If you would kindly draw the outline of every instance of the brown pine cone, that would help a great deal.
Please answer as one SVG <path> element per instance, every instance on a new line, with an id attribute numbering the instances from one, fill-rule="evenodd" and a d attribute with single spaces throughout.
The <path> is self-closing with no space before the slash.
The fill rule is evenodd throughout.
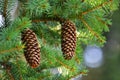
<path id="1" fill-rule="evenodd" d="M 22 32 L 21 39 L 23 44 L 25 44 L 24 53 L 26 59 L 29 64 L 32 68 L 35 68 L 39 66 L 40 62 L 40 49 L 39 44 L 37 40 L 37 38 L 35 34 L 32 30 L 28 29 L 26 29 L 26 30 Z"/>
<path id="2" fill-rule="evenodd" d="M 62 28 L 61 31 L 61 46 L 64 57 L 66 60 L 70 60 L 74 55 L 75 54 L 76 42 L 76 27 L 74 23 L 68 20 L 64 21 L 61 23 Z"/>

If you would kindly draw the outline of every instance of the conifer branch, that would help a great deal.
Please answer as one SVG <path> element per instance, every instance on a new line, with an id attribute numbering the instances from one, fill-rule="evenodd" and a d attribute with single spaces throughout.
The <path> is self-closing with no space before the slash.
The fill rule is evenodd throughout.
<path id="1" fill-rule="evenodd" d="M 79 58 L 75 55 L 75 60 L 79 65 L 80 63 L 80 62 Z"/>
<path id="2" fill-rule="evenodd" d="M 31 21 L 36 23 L 38 22 L 42 22 L 55 21 L 60 21 L 64 20 L 64 19 L 57 17 L 52 18 L 48 17 L 45 18 L 35 19 Z"/>
<path id="3" fill-rule="evenodd" d="M 3 12 L 3 16 L 5 19 L 5 27 L 7 27 L 7 22 L 6 17 L 7 19 L 7 12 L 8 0 L 4 0 Z"/>
<path id="4" fill-rule="evenodd" d="M 32 20 L 32 22 L 38 23 L 36 22 L 41 22 L 54 21 L 60 21 L 65 20 L 58 17 L 50 18 L 45 17 L 47 18 L 41 18 Z M 97 9 L 103 7 L 103 6 L 108 4 L 114 0 L 110 0 L 108 1 L 107 1 L 93 8 L 86 11 L 81 14 L 84 15 Z M 81 15 L 80 16 L 81 18 Z"/>
<path id="5" fill-rule="evenodd" d="M 15 31 L 19 31 L 21 28 L 27 24 L 27 20 L 26 22 L 24 22 L 20 24 L 19 23 L 19 27 L 18 25 Z"/>
<path id="6" fill-rule="evenodd" d="M 103 7 L 103 6 L 108 4 L 114 0 L 110 0 L 108 1 L 107 1 L 93 8 L 86 11 L 81 14 L 84 15 L 97 9 Z"/>
<path id="7" fill-rule="evenodd" d="M 6 18 L 7 14 L 7 12 L 8 0 L 4 0 L 3 14 L 4 18 Z"/>
<path id="8" fill-rule="evenodd" d="M 47 77 L 51 76 L 51 74 L 47 74 L 49 75 L 43 76 L 38 78 L 38 80 L 42 80 Z"/>
<path id="9" fill-rule="evenodd" d="M 81 2 L 84 2 L 86 0 L 81 0 Z"/>
<path id="10" fill-rule="evenodd" d="M 72 80 L 70 79 L 74 78 L 79 75 L 83 75 L 87 73 L 84 72 L 80 72 L 76 74 L 67 79 L 68 80 Z"/>
<path id="11" fill-rule="evenodd" d="M 51 19 L 36 19 L 31 21 L 36 23 L 40 22 L 45 22 L 52 21 L 56 21 L 56 20 L 49 18 Z"/>
<path id="12" fill-rule="evenodd" d="M 12 67 L 5 62 L 0 62 L 0 63 L 4 68 L 6 71 L 6 75 L 7 73 L 10 79 L 11 80 L 15 80 L 13 76 L 10 72 L 11 68 Z"/>
<path id="13" fill-rule="evenodd" d="M 16 61 L 18 68 L 18 69 L 20 73 L 20 80 L 23 80 L 21 73 L 22 74 L 20 71 L 20 65 L 18 61 L 18 57 L 16 57 Z"/>
<path id="14" fill-rule="evenodd" d="M 21 15 L 22 13 L 22 17 L 25 17 L 26 16 L 26 12 L 27 12 L 24 7 L 23 7 L 22 11 Z M 27 0 L 23 0 L 25 1 L 21 3 L 20 8 L 21 6 L 25 6 L 23 5 L 25 4 L 29 1 Z"/>
<path id="15" fill-rule="evenodd" d="M 100 42 L 106 42 L 97 34 L 99 33 L 97 33 L 93 30 L 92 29 L 88 24 L 86 21 L 81 18 L 81 20 L 85 26 L 85 28 L 86 26 L 88 30 L 95 36 L 97 37 L 95 38 L 98 38 Z"/>
<path id="16" fill-rule="evenodd" d="M 8 68 L 6 68 L 6 73 L 9 75 L 10 79 L 11 80 L 15 80 L 13 76 L 10 72 L 10 69 Z"/>
<path id="17" fill-rule="evenodd" d="M 74 68 L 72 68 L 60 61 L 61 60 L 56 59 L 58 63 L 59 63 L 67 69 L 68 69 L 73 72 L 75 71 Z"/>
<path id="18" fill-rule="evenodd" d="M 70 80 L 76 77 L 78 77 L 82 75 L 84 76 L 87 72 L 85 65 L 82 65 L 83 59 L 82 60 L 82 55 L 75 54 L 73 58 L 69 61 L 65 60 L 62 55 L 56 54 L 59 52 L 61 53 L 62 48 L 69 49 L 73 51 L 74 47 L 70 46 L 72 45 L 76 43 L 76 52 L 80 53 L 83 49 L 81 44 L 82 43 L 71 41 L 75 39 L 76 35 L 74 35 L 75 30 L 71 27 L 71 24 L 66 24 L 69 28 L 65 27 L 63 31 L 63 34 L 60 35 L 61 30 L 56 29 L 58 28 L 62 28 L 58 26 L 54 28 L 56 24 L 56 22 L 63 23 L 63 27 L 64 25 L 64 20 L 68 20 L 68 19 L 72 20 L 76 23 L 78 31 L 77 38 L 86 43 L 85 44 L 85 45 L 89 44 L 89 39 L 90 39 L 92 43 L 98 44 L 102 46 L 105 41 L 104 37 L 102 33 L 105 31 L 105 32 L 110 31 L 108 27 L 110 23 L 110 19 L 103 16 L 104 15 L 109 16 L 109 11 L 113 11 L 117 9 L 120 1 L 118 0 L 105 0 L 101 2 L 98 1 L 97 4 L 93 2 L 86 4 L 86 0 L 70 0 L 72 1 L 66 0 L 46 0 L 42 1 L 42 0 L 38 1 L 34 0 L 30 1 L 31 0 L 18 0 L 18 2 L 15 1 L 17 0 L 0 0 L 1 4 L 0 3 L 0 8 L 2 12 L 2 15 L 4 19 L 3 28 L 3 30 L 1 26 L 0 33 L 1 46 L 0 51 L 0 61 L 1 71 L 6 74 L 0 74 L 1 79 L 18 80 L 30 79 L 39 80 L 47 79 L 47 80 L 51 79 L 52 80 L 57 79 Z M 27 47 L 26 51 L 27 50 L 32 54 L 28 55 L 26 54 L 19 57 L 18 53 L 22 53 L 21 52 L 25 47 L 23 43 L 23 45 L 19 44 L 20 38 L 18 39 L 17 38 L 20 34 L 20 32 L 27 28 L 31 28 L 37 35 L 38 39 L 41 38 L 39 41 L 41 42 L 41 47 L 39 51 L 38 48 L 32 48 L 39 44 L 34 43 L 30 43 L 35 41 L 37 41 L 30 37 L 35 35 L 24 34 L 28 35 L 31 42 L 26 43 Z M 25 66 L 23 61 L 21 61 L 23 56 L 29 58 L 29 59 L 25 61 L 30 61 L 34 65 L 39 62 L 39 57 L 41 57 L 41 63 L 39 67 L 35 69 L 31 68 L 27 69 L 27 65 L 26 64 Z M 67 70 L 68 74 L 63 76 L 59 73 L 57 74 L 53 74 L 51 73 L 51 69 L 56 68 L 64 68 Z M 13 5 L 17 5 L 15 9 L 17 8 L 19 11 L 19 15 L 17 18 L 13 15 L 16 19 L 12 20 L 10 20 L 11 10 L 13 10 L 13 14 L 15 13 Z M 67 48 L 63 46 L 60 47 L 61 43 L 61 38 L 65 44 L 66 44 Z M 35 53 L 39 53 L 37 52 L 41 51 L 44 53 L 39 56 Z M 86 6 L 85 10 L 82 6 Z M 48 27 L 50 28 L 45 28 L 44 25 Z M 87 17 L 90 16 L 88 21 Z M 92 25 L 96 25 L 98 27 L 96 27 Z M 7 26 L 11 26 L 7 28 L 5 28 Z M 65 38 L 61 37 L 59 36 L 64 36 Z M 67 53 L 70 50 L 66 50 Z M 91 7 L 90 6 L 89 4 L 92 4 Z M 96 22 L 94 23 L 89 23 L 91 22 Z M 61 72 L 64 74 L 64 71 Z M 92 15 L 90 14 L 88 13 L 92 13 Z M 97 13 L 99 13 L 98 17 Z M 66 38 L 66 36 L 70 36 L 68 37 Z M 64 41 L 65 40 L 67 40 L 67 42 Z M 18 41 L 18 43 L 14 42 Z M 2 43 L 4 43 L 3 45 L 2 47 Z M 92 6 L 93 5 L 95 5 L 97 6 Z M 70 45 L 69 42 L 71 42 L 71 43 Z M 54 26 L 50 27 L 48 26 Z M 78 34 L 81 33 L 81 35 Z M 38 27 L 33 27 L 36 26 Z M 39 27 L 42 26 L 41 28 Z M 55 37 L 50 37 L 53 36 Z"/>
<path id="19" fill-rule="evenodd" d="M 100 17 L 96 16 L 95 16 L 97 20 L 101 22 L 103 24 L 107 26 L 108 25 L 104 22 L 106 21 L 101 20 Z"/>
<path id="20" fill-rule="evenodd" d="M 18 51 L 19 51 L 25 47 L 23 46 L 16 46 L 16 47 L 6 50 L 0 51 L 0 54 L 9 52 Z"/>

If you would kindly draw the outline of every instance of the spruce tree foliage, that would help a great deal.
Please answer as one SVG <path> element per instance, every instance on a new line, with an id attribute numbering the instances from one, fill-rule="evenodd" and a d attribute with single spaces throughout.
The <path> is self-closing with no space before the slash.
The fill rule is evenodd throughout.
<path id="1" fill-rule="evenodd" d="M 118 9 L 119 4 L 120 0 L 18 0 L 17 15 L 16 19 L 11 20 L 11 15 L 10 13 L 15 5 L 14 5 L 17 0 L 0 0 L 0 14 L 2 15 L 3 19 L 3 24 L 0 28 L 0 80 L 70 80 L 70 79 L 75 77 L 80 74 L 83 75 L 87 74 L 87 71 L 83 63 L 83 49 L 85 45 L 92 45 L 97 44 L 95 45 L 103 46 L 106 41 L 106 39 L 104 35 L 104 32 L 108 32 L 109 30 L 109 26 L 112 23 L 110 18 L 113 12 L 114 11 Z M 29 66 L 25 59 L 23 49 L 24 51 L 24 44 L 22 44 L 21 39 L 21 32 L 28 28 L 32 30 L 36 33 L 39 43 L 40 49 L 41 47 L 41 52 L 40 57 L 41 55 L 40 65 L 39 67 L 34 69 Z M 61 26 L 60 21 L 62 20 L 69 20 L 75 23 L 76 24 L 77 32 L 77 39 L 76 52 L 74 56 L 71 60 L 65 60 L 63 57 L 61 49 Z M 67 70 L 68 73 L 63 72 L 60 74 L 52 74 L 50 70 L 57 67 L 62 67 L 62 69 Z"/>

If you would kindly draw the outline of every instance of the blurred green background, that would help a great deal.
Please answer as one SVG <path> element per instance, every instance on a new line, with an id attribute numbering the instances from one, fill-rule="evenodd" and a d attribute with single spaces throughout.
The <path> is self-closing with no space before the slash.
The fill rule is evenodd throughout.
<path id="1" fill-rule="evenodd" d="M 120 8 L 119 6 L 119 10 L 115 11 L 113 15 L 112 16 L 112 26 L 110 26 L 110 32 L 106 33 L 105 34 L 107 38 L 107 42 L 103 48 L 102 51 L 103 49 L 103 62 L 102 66 L 101 66 L 97 68 L 88 68 L 89 71 L 87 76 L 83 76 L 82 79 L 83 80 L 120 80 Z"/>

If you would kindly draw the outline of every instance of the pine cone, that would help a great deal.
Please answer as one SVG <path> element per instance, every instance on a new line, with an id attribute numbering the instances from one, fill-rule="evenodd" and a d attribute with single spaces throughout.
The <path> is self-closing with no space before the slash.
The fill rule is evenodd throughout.
<path id="1" fill-rule="evenodd" d="M 64 21 L 61 23 L 62 28 L 61 35 L 61 46 L 64 57 L 66 60 L 70 60 L 74 55 L 75 54 L 76 42 L 76 27 L 74 23 L 68 20 Z"/>
<path id="2" fill-rule="evenodd" d="M 39 44 L 37 40 L 37 38 L 35 34 L 32 30 L 28 29 L 26 29 L 26 30 L 22 32 L 21 39 L 23 44 L 25 44 L 24 53 L 26 59 L 29 64 L 32 68 L 35 68 L 39 66 L 40 62 L 40 49 Z"/>

